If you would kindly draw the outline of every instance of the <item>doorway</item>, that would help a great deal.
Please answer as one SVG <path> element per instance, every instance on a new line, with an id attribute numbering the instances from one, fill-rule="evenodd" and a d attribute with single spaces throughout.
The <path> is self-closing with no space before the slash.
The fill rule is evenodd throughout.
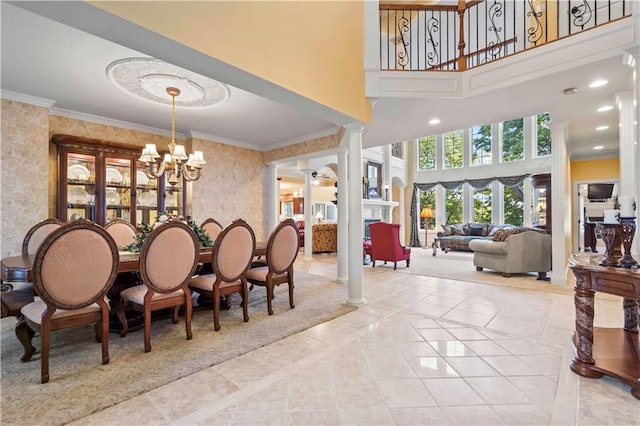
<path id="1" fill-rule="evenodd" d="M 615 210 L 617 205 L 618 191 L 618 180 L 609 179 L 607 180 L 597 180 L 580 182 L 576 182 L 575 185 L 573 232 L 573 246 L 574 252 L 588 252 L 592 251 L 604 253 L 604 243 L 600 237 L 600 233 L 606 210 Z"/>

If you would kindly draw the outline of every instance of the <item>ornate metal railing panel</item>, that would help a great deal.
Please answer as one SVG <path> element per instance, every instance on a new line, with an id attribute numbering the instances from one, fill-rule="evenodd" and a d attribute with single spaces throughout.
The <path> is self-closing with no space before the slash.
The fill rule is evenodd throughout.
<path id="1" fill-rule="evenodd" d="M 631 15 L 631 0 L 481 0 L 467 2 L 459 7 L 455 5 L 428 6 L 420 5 L 380 5 L 380 42 L 381 70 L 396 70 L 415 71 L 434 70 L 457 71 L 468 69 L 491 61 L 599 26 Z"/>

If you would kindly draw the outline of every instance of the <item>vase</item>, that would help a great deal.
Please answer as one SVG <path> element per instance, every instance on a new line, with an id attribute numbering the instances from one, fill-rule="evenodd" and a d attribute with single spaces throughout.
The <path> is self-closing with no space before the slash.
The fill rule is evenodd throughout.
<path id="1" fill-rule="evenodd" d="M 605 223 L 601 232 L 601 236 L 605 244 L 606 249 L 605 256 L 599 264 L 602 266 L 618 266 L 618 261 L 614 255 L 616 236 L 618 232 L 619 224 L 611 224 Z"/>
<path id="2" fill-rule="evenodd" d="M 624 249 L 624 253 L 622 257 L 618 262 L 619 266 L 629 268 L 638 263 L 631 255 L 631 248 L 636 228 L 635 221 L 635 217 L 620 217 L 621 225 L 621 236 L 622 244 Z"/>

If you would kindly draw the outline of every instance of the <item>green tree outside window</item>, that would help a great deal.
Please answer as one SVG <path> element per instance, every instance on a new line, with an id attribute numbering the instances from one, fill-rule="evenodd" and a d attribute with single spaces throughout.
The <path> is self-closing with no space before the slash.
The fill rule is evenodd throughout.
<path id="1" fill-rule="evenodd" d="M 503 132 L 502 130 L 503 137 L 502 158 L 503 162 L 507 162 L 521 160 L 524 158 L 524 120 L 521 118 L 503 122 Z"/>
<path id="2" fill-rule="evenodd" d="M 511 224 L 517 226 L 523 226 L 523 214 L 524 210 L 523 189 L 523 182 L 513 187 L 504 186 L 504 210 L 504 223 Z"/>
<path id="3" fill-rule="evenodd" d="M 456 188 L 458 189 L 448 190 L 445 191 L 446 212 L 446 224 L 462 223 L 463 197 L 462 188 Z"/>
<path id="4" fill-rule="evenodd" d="M 450 132 L 444 134 L 444 168 L 459 168 L 463 167 L 463 131 L 459 130 Z"/>
<path id="5" fill-rule="evenodd" d="M 476 126 L 472 128 L 472 147 L 471 151 L 472 159 L 471 166 L 492 164 L 492 142 L 491 125 L 483 125 L 481 126 Z"/>
<path id="6" fill-rule="evenodd" d="M 492 190 L 491 185 L 487 187 L 478 189 L 474 189 L 473 200 L 473 221 L 483 223 L 492 223 Z"/>
<path id="7" fill-rule="evenodd" d="M 436 167 L 436 135 L 431 136 L 423 137 L 419 139 L 418 144 L 418 169 L 423 171 L 426 170 L 434 170 Z"/>
<path id="8" fill-rule="evenodd" d="M 537 156 L 539 157 L 549 155 L 551 154 L 551 135 L 549 125 L 551 121 L 550 115 L 547 113 L 537 114 Z"/>

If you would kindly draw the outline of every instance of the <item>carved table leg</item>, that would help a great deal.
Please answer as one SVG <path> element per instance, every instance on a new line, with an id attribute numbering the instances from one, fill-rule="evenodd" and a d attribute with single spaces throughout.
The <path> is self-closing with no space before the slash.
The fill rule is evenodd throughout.
<path id="1" fill-rule="evenodd" d="M 595 371 L 590 368 L 595 362 L 592 355 L 593 345 L 594 294 L 596 293 L 590 289 L 589 273 L 585 271 L 574 270 L 573 272 L 576 279 L 575 294 L 574 298 L 576 310 L 576 330 L 574 338 L 576 349 L 576 356 L 571 362 L 570 366 L 571 370 L 578 374 L 586 377 L 595 378 L 601 377 L 602 373 Z"/>
<path id="2" fill-rule="evenodd" d="M 26 362 L 30 360 L 33 354 L 37 352 L 36 348 L 31 344 L 32 339 L 35 333 L 27 324 L 23 318 L 19 318 L 16 326 L 15 333 L 18 339 L 23 346 L 24 350 L 24 353 L 21 359 L 22 362 Z"/>
<path id="3" fill-rule="evenodd" d="M 624 321 L 624 330 L 632 332 L 638 332 L 638 316 L 640 313 L 638 310 L 637 305 L 638 302 L 633 299 L 625 298 L 623 299 Z"/>

